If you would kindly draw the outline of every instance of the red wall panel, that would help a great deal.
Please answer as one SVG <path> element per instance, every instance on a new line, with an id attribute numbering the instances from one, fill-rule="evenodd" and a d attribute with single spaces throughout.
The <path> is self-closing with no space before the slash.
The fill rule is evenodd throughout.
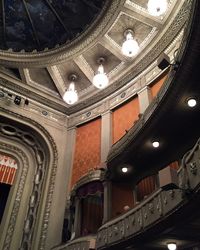
<path id="1" fill-rule="evenodd" d="M 77 128 L 76 135 L 76 141 L 75 148 L 74 161 L 72 173 L 72 180 L 71 184 L 72 186 L 84 175 L 88 172 L 88 170 L 95 168 L 96 166 L 100 164 L 100 160 L 101 140 L 101 120 L 100 118 L 85 124 Z"/>
<path id="2" fill-rule="evenodd" d="M 138 119 L 139 109 L 139 103 L 138 98 L 134 98 L 134 99 L 125 104 L 119 108 L 113 111 L 112 117 L 113 131 L 113 143 L 114 143 L 120 139 L 126 132 L 126 130 L 129 130 L 133 125 L 135 120 L 136 121 Z"/>

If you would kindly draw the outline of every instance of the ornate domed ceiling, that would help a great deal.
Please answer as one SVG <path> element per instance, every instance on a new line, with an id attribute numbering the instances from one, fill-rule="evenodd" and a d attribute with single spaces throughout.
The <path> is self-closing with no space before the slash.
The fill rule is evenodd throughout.
<path id="1" fill-rule="evenodd" d="M 11 49 L 15 52 L 23 50 L 27 52 L 30 52 L 34 50 L 39 51 L 46 49 L 50 49 L 70 42 L 86 30 L 100 13 L 105 3 L 105 0 L 96 0 L 92 1 L 86 0 L 63 0 L 59 1 L 53 0 L 16 0 L 12 1 L 2 1 L 2 5 L 1 8 L 2 12 L 0 26 L 1 34 L 0 49 Z"/>
<path id="2" fill-rule="evenodd" d="M 92 1 L 86 0 L 62 0 L 58 1 L 50 0 L 16 0 L 14 1 L 2 1 L 1 9 L 5 15 L 1 16 L 0 25 L 1 39 L 0 44 L 1 48 L 0 53 L 0 77 L 6 78 L 9 82 L 2 80 L 2 86 L 31 99 L 39 102 L 63 113 L 70 115 L 79 111 L 86 112 L 90 106 L 109 98 L 112 99 L 109 105 L 119 99 L 117 93 L 123 96 L 127 93 L 131 95 L 142 86 L 142 77 L 138 78 L 150 65 L 155 64 L 157 57 L 175 41 L 174 50 L 168 50 L 168 54 L 173 52 L 181 42 L 180 32 L 183 28 L 186 21 L 186 9 L 183 1 L 175 0 L 168 0 L 168 9 L 163 15 L 157 16 L 150 15 L 147 9 L 148 0 L 96 0 Z M 136 56 L 130 57 L 124 56 L 121 51 L 121 47 L 124 40 L 124 32 L 131 28 L 134 32 L 134 37 L 139 45 L 139 51 Z M 105 58 L 104 68 L 109 80 L 109 86 L 100 91 L 92 85 L 93 78 L 97 71 L 98 65 L 97 61 L 101 57 Z M 78 102 L 73 105 L 66 104 L 62 98 L 69 85 L 71 74 L 77 74 L 75 85 L 79 98 Z M 145 82 L 154 78 L 152 71 L 145 76 Z"/>

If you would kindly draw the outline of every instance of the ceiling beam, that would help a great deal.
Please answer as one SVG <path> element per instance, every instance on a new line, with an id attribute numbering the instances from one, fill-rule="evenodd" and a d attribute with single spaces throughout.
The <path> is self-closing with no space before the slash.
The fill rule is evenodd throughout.
<path id="1" fill-rule="evenodd" d="M 153 27 L 157 27 L 159 30 L 162 26 L 162 20 L 160 20 L 156 17 L 150 16 L 147 11 L 142 11 L 141 7 L 140 10 L 132 5 L 137 5 L 132 2 L 129 4 L 130 1 L 126 1 L 126 2 L 123 8 L 122 7 L 122 12 L 125 12 L 125 14 L 129 15 L 133 18 L 138 20 L 143 23 Z"/>
<path id="2" fill-rule="evenodd" d="M 28 8 L 27 4 L 25 0 L 22 1 L 26 12 L 28 18 L 32 28 L 34 37 L 37 44 L 40 49 L 40 43 L 37 33 L 36 29 L 30 14 Z"/>
<path id="3" fill-rule="evenodd" d="M 63 96 L 66 90 L 66 85 L 64 80 L 60 72 L 58 67 L 56 66 L 51 66 L 47 67 L 47 69 L 57 89 L 60 95 Z"/>
<path id="4" fill-rule="evenodd" d="M 119 59 L 122 61 L 130 61 L 122 54 L 121 49 L 121 47 L 116 43 L 107 35 L 103 37 L 100 42 L 102 46 L 103 46 L 107 49 L 114 55 Z"/>
<path id="5" fill-rule="evenodd" d="M 74 61 L 76 64 L 80 69 L 86 76 L 89 80 L 90 81 L 92 82 L 94 76 L 94 72 L 93 70 L 87 62 L 85 58 L 81 55 L 77 57 L 74 60 Z"/>

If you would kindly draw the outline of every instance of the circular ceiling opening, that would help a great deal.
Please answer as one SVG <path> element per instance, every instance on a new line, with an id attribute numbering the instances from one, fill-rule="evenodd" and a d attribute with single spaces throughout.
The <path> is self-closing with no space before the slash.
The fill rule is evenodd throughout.
<path id="1" fill-rule="evenodd" d="M 66 44 L 78 37 L 90 27 L 103 8 L 106 0 L 58 0 L 10 0 L 6 1 L 2 1 L 0 5 L 1 14 L 0 17 L 0 50 L 6 50 L 11 49 L 15 52 L 23 51 L 27 52 L 38 51 L 42 51 L 48 49 L 52 49 L 61 45 Z"/>

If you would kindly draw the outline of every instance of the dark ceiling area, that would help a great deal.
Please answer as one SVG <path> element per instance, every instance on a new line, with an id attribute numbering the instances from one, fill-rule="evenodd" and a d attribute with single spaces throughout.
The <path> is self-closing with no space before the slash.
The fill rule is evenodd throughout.
<path id="1" fill-rule="evenodd" d="M 39 51 L 46 49 L 51 49 L 60 45 L 70 42 L 81 34 L 90 26 L 101 11 L 106 1 L 107 0 L 58 0 L 8 0 L 6 1 L 2 0 L 0 3 L 0 9 L 1 13 L 0 18 L 0 50 L 6 50 L 11 49 L 15 52 L 22 51 L 30 52 L 34 50 Z"/>

